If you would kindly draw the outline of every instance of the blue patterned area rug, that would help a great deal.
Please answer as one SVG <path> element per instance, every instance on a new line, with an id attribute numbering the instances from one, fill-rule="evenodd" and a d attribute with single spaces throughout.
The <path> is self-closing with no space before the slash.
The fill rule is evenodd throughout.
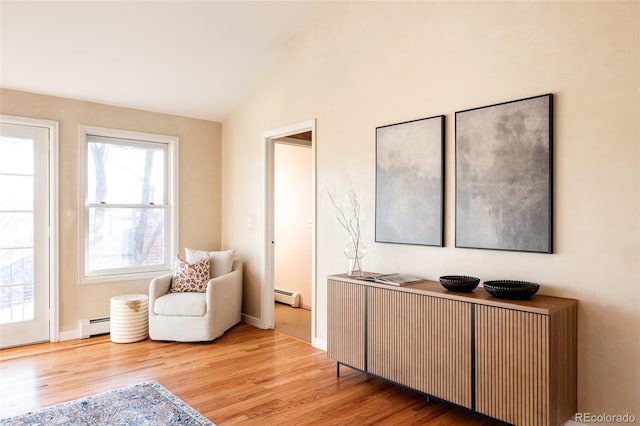
<path id="1" fill-rule="evenodd" d="M 0 425 L 20 426 L 25 425 L 116 425 L 128 426 L 139 425 L 211 425 L 216 426 L 179 398 L 155 381 L 149 381 L 41 409 L 18 416 L 0 419 Z"/>

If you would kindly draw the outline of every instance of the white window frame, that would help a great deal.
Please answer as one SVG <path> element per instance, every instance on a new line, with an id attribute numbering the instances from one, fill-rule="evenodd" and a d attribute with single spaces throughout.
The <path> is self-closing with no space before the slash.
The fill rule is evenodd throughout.
<path id="1" fill-rule="evenodd" d="M 145 279 L 157 276 L 162 273 L 171 272 L 172 262 L 176 255 L 176 249 L 178 238 L 178 153 L 179 138 L 173 136 L 83 125 L 79 125 L 80 180 L 79 209 L 79 268 L 80 282 L 84 284 L 98 283 Z M 116 269 L 99 273 L 87 271 L 86 256 L 89 243 L 89 210 L 94 204 L 88 202 L 88 164 L 87 149 L 89 136 L 131 140 L 133 145 L 141 146 L 160 143 L 167 145 L 167 175 L 165 176 L 167 188 L 167 234 L 165 235 L 166 263 L 150 270 L 149 267 L 131 268 L 120 271 Z"/>

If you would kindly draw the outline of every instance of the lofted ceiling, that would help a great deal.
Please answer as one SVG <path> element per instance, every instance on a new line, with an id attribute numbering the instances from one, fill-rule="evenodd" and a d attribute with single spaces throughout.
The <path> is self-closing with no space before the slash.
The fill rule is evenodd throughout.
<path id="1" fill-rule="evenodd" d="M 320 1 L 67 1 L 0 1 L 0 87 L 217 121 L 221 121 L 253 90 L 287 45 L 318 12 L 322 5 Z"/>

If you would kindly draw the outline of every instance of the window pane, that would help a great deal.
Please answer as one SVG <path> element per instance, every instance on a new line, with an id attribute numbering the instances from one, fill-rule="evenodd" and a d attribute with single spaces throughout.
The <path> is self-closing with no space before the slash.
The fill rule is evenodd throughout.
<path id="1" fill-rule="evenodd" d="M 34 318 L 33 284 L 26 284 L 0 288 L 0 324 L 30 320 Z"/>
<path id="2" fill-rule="evenodd" d="M 19 283 L 33 283 L 33 248 L 27 248 L 25 249 L 0 249 L 0 286 L 4 286 Z"/>
<path id="3" fill-rule="evenodd" d="M 33 249 L 4 249 L 0 251 L 0 324 L 33 319 L 33 293 L 34 289 L 33 280 Z"/>
<path id="4" fill-rule="evenodd" d="M 23 174 L 33 174 L 33 140 L 29 139 L 12 138 L 6 137 L 0 137 L 0 173 Z"/>
<path id="5" fill-rule="evenodd" d="M 89 249 L 87 259 L 88 271 L 146 266 L 161 266 L 165 264 L 165 255 L 166 213 L 164 208 L 117 208 L 99 207 L 89 209 Z"/>
<path id="6" fill-rule="evenodd" d="M 33 212 L 4 212 L 0 211 L 0 248 L 33 247 Z"/>
<path id="7" fill-rule="evenodd" d="M 165 204 L 165 153 L 166 145 L 159 143 L 157 148 L 138 145 L 127 145 L 93 142 L 89 142 L 87 146 L 88 152 L 88 203 L 127 204 Z"/>
<path id="8" fill-rule="evenodd" d="M 33 176 L 4 175 L 0 173 L 0 188 L 2 188 L 0 192 L 0 210 L 33 210 Z"/>

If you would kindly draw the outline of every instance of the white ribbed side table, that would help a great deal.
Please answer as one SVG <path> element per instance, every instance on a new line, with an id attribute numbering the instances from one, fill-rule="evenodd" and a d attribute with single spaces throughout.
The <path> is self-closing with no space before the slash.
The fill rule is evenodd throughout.
<path id="1" fill-rule="evenodd" d="M 140 294 L 131 294 L 112 297 L 110 300 L 110 341 L 117 343 L 128 343 L 135 342 L 146 339 L 148 335 L 148 296 Z"/>

